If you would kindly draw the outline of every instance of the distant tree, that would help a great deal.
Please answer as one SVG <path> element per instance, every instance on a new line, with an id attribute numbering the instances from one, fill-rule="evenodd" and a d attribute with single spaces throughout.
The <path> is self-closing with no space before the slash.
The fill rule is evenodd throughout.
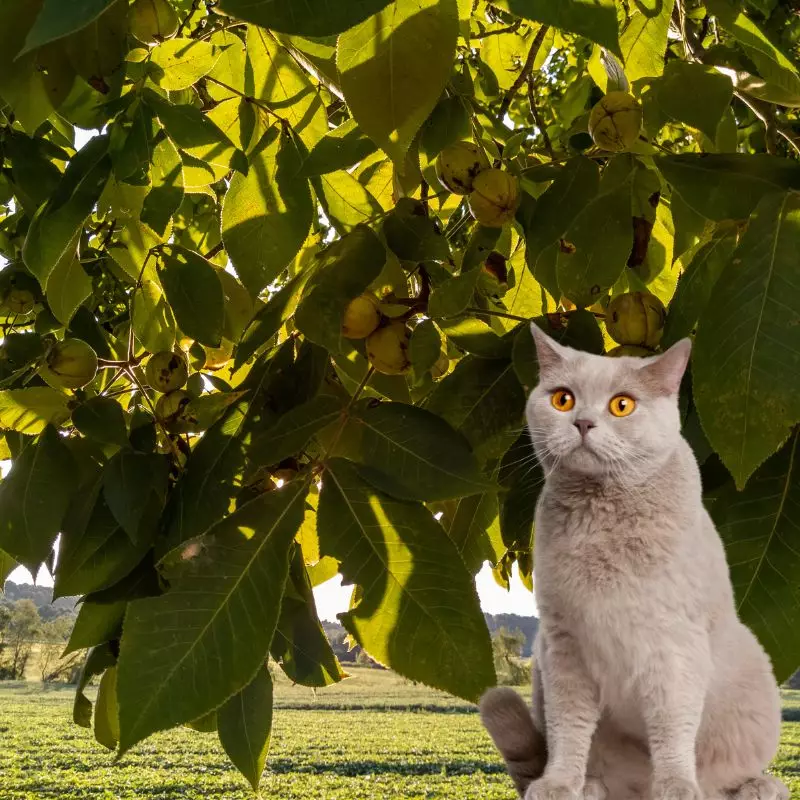
<path id="1" fill-rule="evenodd" d="M 518 629 L 510 630 L 505 627 L 500 627 L 492 636 L 492 643 L 495 668 L 499 684 L 518 685 L 525 682 L 528 674 L 528 669 L 521 661 L 526 639 L 525 634 Z"/>
<path id="2" fill-rule="evenodd" d="M 41 631 L 41 620 L 36 605 L 30 600 L 26 599 L 17 601 L 11 608 L 9 613 L 3 615 L 4 625 L 0 632 L 0 677 L 14 680 L 18 680 L 24 677 L 26 667 L 30 658 L 34 641 Z"/>
<path id="3" fill-rule="evenodd" d="M 80 651 L 62 656 L 73 627 L 73 620 L 65 615 L 42 624 L 40 632 L 40 642 L 38 670 L 42 682 L 62 682 L 73 683 L 82 664 L 84 654 Z"/>

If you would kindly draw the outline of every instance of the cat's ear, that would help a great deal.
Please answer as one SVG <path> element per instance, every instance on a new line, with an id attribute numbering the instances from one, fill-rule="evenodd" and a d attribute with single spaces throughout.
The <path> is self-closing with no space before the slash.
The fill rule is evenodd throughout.
<path id="1" fill-rule="evenodd" d="M 692 346 L 691 339 L 684 338 L 669 348 L 664 354 L 648 360 L 647 364 L 640 369 L 640 373 L 656 391 L 668 395 L 677 394 L 684 374 L 688 364 Z"/>
<path id="2" fill-rule="evenodd" d="M 531 323 L 531 330 L 537 353 L 537 359 L 540 372 L 547 371 L 560 368 L 569 355 L 569 348 L 559 344 L 538 327 L 537 323 Z"/>

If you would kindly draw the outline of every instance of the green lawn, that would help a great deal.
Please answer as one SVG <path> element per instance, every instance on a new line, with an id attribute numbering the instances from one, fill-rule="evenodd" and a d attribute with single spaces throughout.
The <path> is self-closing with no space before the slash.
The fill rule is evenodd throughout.
<path id="1" fill-rule="evenodd" d="M 361 800 L 365 798 L 512 800 L 515 795 L 500 762 L 473 709 L 469 705 L 379 671 L 355 669 L 350 680 L 315 695 L 311 690 L 278 683 L 273 745 L 261 795 L 279 800 Z M 200 734 L 186 729 L 158 735 L 136 748 L 119 764 L 92 739 L 91 733 L 71 724 L 71 689 L 43 689 L 37 684 L 0 685 L 0 800 L 100 800 L 204 798 L 243 800 L 253 796 L 225 758 L 214 734 Z M 786 694 L 787 718 L 784 741 L 776 766 L 793 790 L 792 798 L 800 798 L 800 691 Z"/>

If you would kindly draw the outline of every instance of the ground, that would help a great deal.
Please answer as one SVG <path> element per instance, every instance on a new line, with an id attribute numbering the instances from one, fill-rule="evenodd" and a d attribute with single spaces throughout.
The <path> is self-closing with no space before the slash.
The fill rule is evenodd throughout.
<path id="1" fill-rule="evenodd" d="M 268 769 L 262 782 L 262 796 L 279 800 L 435 800 L 513 800 L 515 794 L 498 758 L 471 705 L 408 683 L 388 673 L 355 668 L 351 680 L 317 693 L 279 681 L 276 699 L 275 727 Z M 112 755 L 95 743 L 90 732 L 71 723 L 72 691 L 24 683 L 0 685 L 0 800 L 121 800 L 248 799 L 254 796 L 227 761 L 214 735 L 182 729 L 152 737 L 115 766 Z M 784 739 L 775 768 L 792 789 L 792 798 L 800 800 L 800 692 L 786 692 Z"/>

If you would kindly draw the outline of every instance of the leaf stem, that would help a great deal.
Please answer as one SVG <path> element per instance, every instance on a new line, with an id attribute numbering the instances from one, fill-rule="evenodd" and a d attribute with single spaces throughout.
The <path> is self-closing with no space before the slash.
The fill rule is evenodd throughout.
<path id="1" fill-rule="evenodd" d="M 234 94 L 239 96 L 247 102 L 261 109 L 269 114 L 279 121 L 285 128 L 291 128 L 291 125 L 287 119 L 279 115 L 275 112 L 266 104 L 252 96 L 248 95 L 221 81 L 210 76 L 206 76 L 206 80 L 216 84 Z"/>
<path id="2" fill-rule="evenodd" d="M 324 463 L 328 458 L 330 452 L 334 450 L 342 435 L 347 422 L 349 418 L 349 413 L 357 400 L 367 385 L 374 373 L 374 367 L 370 366 L 361 382 L 342 411 L 340 424 L 330 444 L 326 449 L 321 460 Z"/>

